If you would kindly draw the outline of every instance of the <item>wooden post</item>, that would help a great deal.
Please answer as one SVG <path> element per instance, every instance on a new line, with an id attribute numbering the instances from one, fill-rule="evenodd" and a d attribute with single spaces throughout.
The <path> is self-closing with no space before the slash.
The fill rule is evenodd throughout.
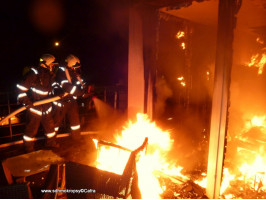
<path id="1" fill-rule="evenodd" d="M 222 177 L 223 167 L 224 153 L 226 133 L 227 129 L 228 108 L 229 102 L 229 91 L 231 74 L 232 62 L 232 56 L 233 52 L 232 48 L 233 44 L 233 37 L 234 25 L 235 21 L 234 17 L 236 10 L 235 5 L 235 1 L 227 0 L 220 0 L 219 3 L 218 28 L 217 41 L 216 62 L 215 67 L 215 75 L 213 97 L 212 104 L 211 125 L 210 130 L 209 153 L 208 158 L 207 181 L 207 186 L 206 193 L 209 199 L 219 198 L 220 193 L 220 189 Z"/>
<path id="2" fill-rule="evenodd" d="M 144 72 L 143 49 L 142 20 L 139 12 L 135 6 L 131 6 L 129 16 L 129 45 L 128 68 L 128 117 L 131 118 L 135 117 L 138 112 L 144 113 Z"/>

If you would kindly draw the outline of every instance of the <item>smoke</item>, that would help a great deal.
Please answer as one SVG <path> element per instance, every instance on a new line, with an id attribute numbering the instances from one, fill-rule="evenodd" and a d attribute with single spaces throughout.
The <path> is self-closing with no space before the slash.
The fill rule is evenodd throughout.
<path id="1" fill-rule="evenodd" d="M 167 99 L 173 95 L 173 93 L 169 86 L 168 85 L 164 77 L 158 77 L 158 79 L 155 85 L 156 89 L 157 97 L 155 105 L 155 111 L 157 116 L 161 116 L 165 110 L 166 102 Z"/>
<path id="2" fill-rule="evenodd" d="M 97 115 L 97 118 L 94 123 L 95 129 L 99 131 L 98 138 L 104 140 L 111 142 L 114 142 L 114 138 L 116 134 L 121 133 L 122 127 L 127 119 L 127 118 L 126 114 L 121 113 L 113 108 L 105 102 L 95 97 L 94 102 L 94 103 Z"/>

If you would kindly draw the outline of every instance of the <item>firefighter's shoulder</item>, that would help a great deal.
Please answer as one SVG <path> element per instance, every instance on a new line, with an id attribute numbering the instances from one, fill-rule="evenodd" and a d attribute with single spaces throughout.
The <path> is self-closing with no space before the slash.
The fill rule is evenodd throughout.
<path id="1" fill-rule="evenodd" d="M 27 66 L 23 68 L 23 72 L 22 73 L 23 77 L 27 76 L 31 74 L 36 74 L 37 76 L 38 72 L 38 69 L 36 67 L 32 66 Z"/>

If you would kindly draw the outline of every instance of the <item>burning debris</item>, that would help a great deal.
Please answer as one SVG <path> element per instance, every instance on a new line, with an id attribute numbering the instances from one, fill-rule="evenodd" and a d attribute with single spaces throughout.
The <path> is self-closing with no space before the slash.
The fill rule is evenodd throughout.
<path id="1" fill-rule="evenodd" d="M 260 47 L 259 52 L 253 55 L 252 56 L 249 63 L 248 64 L 247 63 L 248 67 L 254 67 L 258 68 L 258 75 L 261 75 L 263 73 L 263 69 L 265 65 L 266 61 L 266 47 L 264 45 L 264 40 L 262 38 L 258 37 L 256 40 L 257 43 Z"/>
<path id="2" fill-rule="evenodd" d="M 266 197 L 266 180 L 265 176 L 266 170 L 266 163 L 265 150 L 266 136 L 265 138 L 266 130 L 266 121 L 265 115 L 252 115 L 252 108 L 245 115 L 241 121 L 233 127 L 232 131 L 228 138 L 227 150 L 225 164 L 226 168 L 224 168 L 223 180 L 221 189 L 220 193 L 222 198 L 230 198 L 228 199 L 237 198 L 262 198 L 262 199 Z"/>

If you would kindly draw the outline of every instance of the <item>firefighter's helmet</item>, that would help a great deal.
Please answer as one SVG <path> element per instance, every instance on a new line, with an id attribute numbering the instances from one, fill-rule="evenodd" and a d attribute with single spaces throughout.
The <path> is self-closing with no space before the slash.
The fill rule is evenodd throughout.
<path id="1" fill-rule="evenodd" d="M 40 63 L 45 65 L 48 66 L 52 64 L 55 60 L 55 57 L 53 55 L 49 54 L 43 54 L 40 59 Z"/>
<path id="2" fill-rule="evenodd" d="M 68 55 L 70 56 L 67 56 L 66 60 L 65 60 L 68 67 L 75 69 L 79 68 L 81 65 L 80 66 L 80 61 L 78 57 L 77 57 L 72 54 Z"/>

